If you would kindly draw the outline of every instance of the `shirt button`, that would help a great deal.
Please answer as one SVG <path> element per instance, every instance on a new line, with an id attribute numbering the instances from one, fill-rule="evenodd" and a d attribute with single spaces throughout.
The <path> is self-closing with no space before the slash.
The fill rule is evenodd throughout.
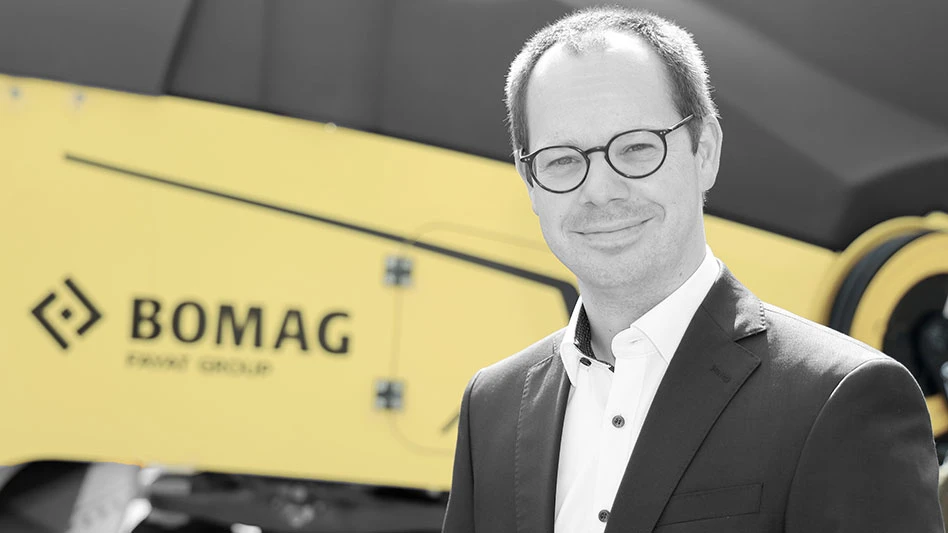
<path id="1" fill-rule="evenodd" d="M 588 358 L 584 357 L 583 356 L 580 360 L 581 364 L 588 367 L 591 366 L 591 362 Z"/>
<path id="2" fill-rule="evenodd" d="M 613 426 L 617 428 L 621 428 L 624 426 L 625 422 L 624 417 L 620 415 L 617 415 L 612 418 L 612 422 Z"/>
<path id="3" fill-rule="evenodd" d="M 598 514 L 598 518 L 602 523 L 606 523 L 608 519 L 610 514 L 609 511 L 604 509 L 605 510 L 601 510 Z"/>

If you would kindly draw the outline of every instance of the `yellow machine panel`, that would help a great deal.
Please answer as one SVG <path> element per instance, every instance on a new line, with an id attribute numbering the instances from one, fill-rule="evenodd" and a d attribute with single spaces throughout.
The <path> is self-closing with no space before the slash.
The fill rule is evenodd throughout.
<path id="1" fill-rule="evenodd" d="M 562 293 L 556 287 L 523 278 L 520 270 L 569 285 L 568 276 L 546 251 L 527 210 L 513 208 L 525 191 L 506 165 L 397 140 L 304 121 L 173 98 L 155 98 L 2 77 L 3 93 L 16 82 L 23 98 L 0 105 L 1 141 L 8 147 L 0 167 L 8 193 L 1 198 L 4 296 L 16 304 L 3 307 L 1 402 L 13 408 L 1 420 L 0 462 L 8 464 L 50 458 L 182 465 L 201 469 L 261 473 L 438 489 L 448 487 L 457 400 L 472 372 L 558 327 L 567 317 Z M 384 384 L 403 386 L 403 406 L 386 410 Z M 466 210 L 444 200 L 458 193 L 470 199 Z"/>

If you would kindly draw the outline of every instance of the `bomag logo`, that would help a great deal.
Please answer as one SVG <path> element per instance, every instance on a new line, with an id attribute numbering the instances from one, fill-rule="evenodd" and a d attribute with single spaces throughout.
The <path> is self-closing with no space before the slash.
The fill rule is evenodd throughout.
<path id="1" fill-rule="evenodd" d="M 331 325 L 349 319 L 349 313 L 345 311 L 331 311 L 321 316 L 308 328 L 304 310 L 292 308 L 286 310 L 279 321 L 280 325 L 270 336 L 264 337 L 264 310 L 262 306 L 251 306 L 240 317 L 235 304 L 226 303 L 210 308 L 196 301 L 189 300 L 178 302 L 168 316 L 161 301 L 155 298 L 134 298 L 132 307 L 131 338 L 138 340 L 156 340 L 169 330 L 177 341 L 186 344 L 196 344 L 209 337 L 218 346 L 230 345 L 234 346 L 251 345 L 255 348 L 279 350 L 286 344 L 294 344 L 302 353 L 317 347 L 329 354 L 344 355 L 349 352 L 350 337 L 344 334 L 331 339 L 329 332 Z M 213 330 L 209 330 L 208 323 L 214 323 Z"/>
<path id="2" fill-rule="evenodd" d="M 103 316 L 87 295 L 81 290 L 75 281 L 68 277 L 63 281 L 67 291 L 51 291 L 30 311 L 49 335 L 64 351 L 68 350 L 70 345 L 67 339 L 74 336 L 81 337 L 91 329 Z"/>
<path id="3" fill-rule="evenodd" d="M 119 330 L 124 332 L 121 339 L 98 338 L 102 343 L 96 347 L 103 357 L 118 356 L 124 352 L 124 366 L 129 369 L 233 375 L 264 376 L 273 374 L 275 361 L 271 356 L 286 352 L 302 356 L 318 355 L 335 358 L 348 356 L 352 349 L 350 311 L 339 307 L 324 309 L 317 313 L 299 306 L 281 306 L 276 312 L 261 303 L 243 304 L 228 299 L 211 304 L 192 297 L 178 298 L 139 295 L 130 296 L 126 325 Z M 65 277 L 63 289 L 49 291 L 30 311 L 49 337 L 64 351 L 102 319 L 104 314 L 73 278 Z"/>
<path id="4" fill-rule="evenodd" d="M 203 374 L 265 376 L 274 372 L 273 360 L 266 358 L 248 358 L 246 353 L 234 356 L 233 348 L 275 354 L 289 349 L 305 356 L 317 352 L 332 357 L 347 356 L 351 349 L 351 337 L 348 331 L 350 312 L 338 309 L 314 315 L 301 308 L 290 307 L 277 314 L 269 314 L 262 305 L 243 306 L 230 302 L 209 305 L 192 299 L 184 299 L 168 303 L 159 298 L 138 296 L 132 299 L 130 318 L 130 341 L 137 347 L 126 354 L 126 366 L 140 369 L 179 372 L 197 371 Z M 169 342 L 182 348 L 171 352 L 167 348 Z"/>

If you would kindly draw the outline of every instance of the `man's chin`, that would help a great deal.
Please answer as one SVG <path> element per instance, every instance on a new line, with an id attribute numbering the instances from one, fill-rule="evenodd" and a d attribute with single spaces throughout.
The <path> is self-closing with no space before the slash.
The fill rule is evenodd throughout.
<path id="1" fill-rule="evenodd" d="M 614 253 L 609 253 L 596 250 L 591 250 L 581 256 L 575 256 L 570 263 L 564 263 L 573 272 L 582 287 L 613 288 L 636 286 L 644 282 L 649 277 L 647 273 L 652 269 L 646 268 L 650 263 L 646 258 L 627 250 Z"/>

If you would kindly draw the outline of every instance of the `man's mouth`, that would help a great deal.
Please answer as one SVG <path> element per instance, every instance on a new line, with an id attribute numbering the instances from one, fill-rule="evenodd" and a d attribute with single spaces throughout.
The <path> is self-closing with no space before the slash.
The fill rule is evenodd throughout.
<path id="1" fill-rule="evenodd" d="M 605 235 L 613 233 L 617 233 L 622 231 L 640 226 L 646 223 L 649 219 L 642 220 L 631 222 L 624 222 L 620 224 L 612 224 L 605 226 L 593 226 L 576 232 L 585 235 Z"/>

